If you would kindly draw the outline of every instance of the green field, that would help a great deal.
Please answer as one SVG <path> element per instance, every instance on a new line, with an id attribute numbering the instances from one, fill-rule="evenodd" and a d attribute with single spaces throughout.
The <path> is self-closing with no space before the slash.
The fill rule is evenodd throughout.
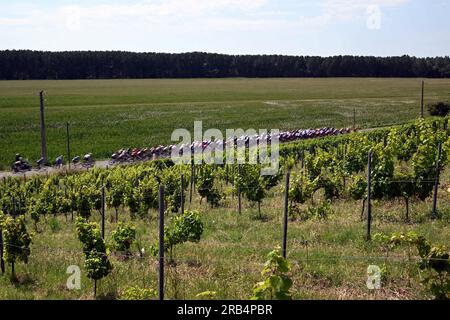
<path id="1" fill-rule="evenodd" d="M 326 126 L 341 127 L 351 126 L 353 122 L 353 111 L 356 107 L 356 122 L 359 127 L 366 128 L 400 123 L 418 117 L 420 101 L 420 79 L 230 79 L 166 80 L 98 80 L 68 81 L 0 81 L 0 169 L 6 169 L 16 152 L 34 162 L 40 156 L 39 107 L 39 90 L 46 90 L 46 117 L 49 158 L 54 159 L 57 155 L 66 153 L 65 122 L 71 122 L 72 155 L 92 152 L 97 159 L 109 157 L 112 152 L 123 147 L 148 146 L 169 143 L 172 130 L 179 128 L 193 129 L 194 120 L 203 120 L 204 128 L 219 128 L 289 129 Z M 437 100 L 450 100 L 450 80 L 426 80 L 426 102 Z"/>

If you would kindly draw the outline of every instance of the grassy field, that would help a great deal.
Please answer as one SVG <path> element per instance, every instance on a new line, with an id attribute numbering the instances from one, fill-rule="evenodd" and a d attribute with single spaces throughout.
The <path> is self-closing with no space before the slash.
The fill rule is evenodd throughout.
<path id="1" fill-rule="evenodd" d="M 351 126 L 353 121 L 353 111 L 355 107 L 357 126 L 364 128 L 400 123 L 418 117 L 420 101 L 419 89 L 420 79 L 232 79 L 144 80 L 34 81 L 0 81 L 0 162 L 0 169 L 6 169 L 16 153 L 20 153 L 31 161 L 38 159 L 40 154 L 39 109 L 39 90 L 46 90 L 46 117 L 49 158 L 54 159 L 57 155 L 66 153 L 65 122 L 71 122 L 72 155 L 92 152 L 97 159 L 109 157 L 112 152 L 122 147 L 147 146 L 169 143 L 172 130 L 179 128 L 193 129 L 194 120 L 203 120 L 205 129 L 216 128 L 223 130 L 227 128 L 286 129 L 326 126 L 340 127 Z M 426 102 L 443 99 L 450 100 L 450 80 L 426 80 Z"/>
<path id="2" fill-rule="evenodd" d="M 374 242 L 365 242 L 365 222 L 361 221 L 359 215 L 361 203 L 346 199 L 333 202 L 334 213 L 327 220 L 290 221 L 288 231 L 288 259 L 293 267 L 290 274 L 294 282 L 293 291 L 295 299 L 427 299 L 432 297 L 420 283 L 421 276 L 418 268 L 416 249 L 399 248 L 388 255 Z M 244 201 L 242 215 L 236 213 L 236 198 L 230 197 L 230 187 L 223 186 L 228 196 L 222 208 L 211 209 L 196 198 L 188 208 L 201 210 L 205 231 L 200 243 L 185 243 L 175 250 L 176 265 L 167 266 L 165 287 L 167 299 L 196 299 L 197 294 L 206 291 L 216 291 L 216 299 L 247 299 L 251 297 L 254 284 L 261 280 L 260 272 L 264 264 L 266 254 L 282 242 L 282 189 L 278 186 L 262 204 L 263 220 L 257 218 L 257 209 Z M 56 218 L 48 217 L 39 223 L 37 232 L 34 236 L 29 264 L 16 264 L 17 282 L 11 282 L 8 276 L 0 276 L 0 299 L 93 299 L 93 284 L 86 276 L 83 270 L 84 257 L 73 224 L 62 216 Z M 99 283 L 98 299 L 120 299 L 124 290 L 133 286 L 158 289 L 158 260 L 149 255 L 151 245 L 158 241 L 158 221 L 156 211 L 144 220 L 136 220 L 139 244 L 132 249 L 136 256 L 125 261 L 115 256 L 111 256 L 114 266 L 113 273 Z M 411 223 L 404 223 L 404 203 L 395 201 L 373 203 L 373 232 L 417 231 L 435 243 L 450 244 L 448 224 L 450 216 L 450 195 L 443 183 L 439 196 L 439 208 L 446 218 L 430 221 L 431 201 L 411 203 Z M 386 265 L 387 273 L 380 290 L 369 290 L 366 286 L 368 265 Z M 65 272 L 70 265 L 79 265 L 82 271 L 81 290 L 68 290 L 65 285 L 69 275 Z M 106 221 L 106 240 L 110 241 L 111 230 L 117 225 Z M 137 257 L 138 248 L 145 248 L 146 255 L 142 258 Z M 129 220 L 129 215 L 121 212 L 119 220 Z M 448 181 L 449 174 L 448 169 L 443 176 L 443 181 Z M 34 230 L 33 225 L 28 217 L 28 229 Z M 93 220 L 99 221 L 99 213 L 94 213 Z M 316 204 L 321 202 L 320 193 L 315 199 Z M 108 211 L 107 216 L 114 214 Z"/>

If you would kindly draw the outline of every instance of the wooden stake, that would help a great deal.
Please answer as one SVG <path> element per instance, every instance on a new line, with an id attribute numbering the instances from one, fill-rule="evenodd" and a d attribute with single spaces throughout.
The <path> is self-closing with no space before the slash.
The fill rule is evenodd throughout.
<path id="1" fill-rule="evenodd" d="M 284 258 L 286 258 L 287 244 L 287 240 L 288 220 L 288 208 L 289 194 L 290 174 L 290 170 L 289 170 L 286 175 L 285 187 L 284 208 L 284 217 L 283 232 L 283 236 L 282 253 Z"/>
<path id="2" fill-rule="evenodd" d="M 442 145 L 443 144 L 439 143 L 438 148 L 438 155 L 436 163 L 435 180 L 434 188 L 433 203 L 432 219 L 436 219 L 437 217 L 437 198 L 440 174 L 440 164 L 442 149 Z"/>
<path id="3" fill-rule="evenodd" d="M 367 231 L 366 240 L 369 241 L 371 240 L 371 223 L 372 219 L 371 202 L 371 179 L 372 159 L 372 153 L 373 152 L 369 151 L 368 158 L 368 163 L 367 184 L 368 191 L 367 198 Z"/>
<path id="4" fill-rule="evenodd" d="M 421 86 L 421 118 L 424 118 L 424 82 L 422 79 Z"/>
<path id="5" fill-rule="evenodd" d="M 4 256 L 4 252 L 3 235 L 3 231 L 0 227 L 0 265 L 2 274 L 6 273 L 5 272 L 5 262 L 3 256 Z"/>
<path id="6" fill-rule="evenodd" d="M 239 182 L 240 174 L 241 167 L 239 163 L 238 166 L 238 184 L 237 188 L 238 204 L 238 212 L 240 215 L 242 210 L 241 195 L 241 187 Z"/>
<path id="7" fill-rule="evenodd" d="M 68 166 L 70 172 L 71 166 L 71 160 L 70 143 L 70 139 L 69 126 L 69 122 L 67 122 L 66 125 L 67 143 L 67 152 Z"/>
<path id="8" fill-rule="evenodd" d="M 13 218 L 15 221 L 16 217 L 16 209 L 15 198 L 13 197 L 12 196 L 13 213 Z M 11 274 L 12 278 L 15 278 L 15 263 L 13 260 L 11 263 Z"/>
<path id="9" fill-rule="evenodd" d="M 102 192 L 101 205 L 101 211 L 102 219 L 101 223 L 102 231 L 102 238 L 105 239 L 105 201 L 105 188 L 103 185 L 101 191 Z"/>
<path id="10" fill-rule="evenodd" d="M 227 164 L 225 164 L 225 173 L 226 185 L 228 186 L 229 181 L 228 172 L 229 168 Z"/>
<path id="11" fill-rule="evenodd" d="M 184 175 L 181 175 L 181 215 L 184 215 Z"/>
<path id="12" fill-rule="evenodd" d="M 193 191 L 194 181 L 195 169 L 195 165 L 193 162 L 191 165 L 191 169 L 190 186 L 189 197 L 189 201 L 190 205 L 192 203 Z"/>
<path id="13" fill-rule="evenodd" d="M 159 189 L 159 213 L 160 217 L 159 226 L 159 299 L 160 301 L 164 300 L 164 186 L 161 185 Z"/>
<path id="14" fill-rule="evenodd" d="M 12 198 L 12 215 L 15 220 L 16 217 L 16 203 L 14 195 Z"/>

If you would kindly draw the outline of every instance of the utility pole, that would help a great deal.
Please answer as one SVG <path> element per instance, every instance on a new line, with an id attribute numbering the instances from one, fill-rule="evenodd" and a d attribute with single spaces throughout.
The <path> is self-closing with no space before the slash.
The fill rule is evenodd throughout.
<path id="1" fill-rule="evenodd" d="M 43 159 L 44 164 L 48 164 L 47 157 L 46 136 L 45 126 L 44 115 L 44 91 L 40 91 L 40 116 L 41 136 L 41 156 Z"/>

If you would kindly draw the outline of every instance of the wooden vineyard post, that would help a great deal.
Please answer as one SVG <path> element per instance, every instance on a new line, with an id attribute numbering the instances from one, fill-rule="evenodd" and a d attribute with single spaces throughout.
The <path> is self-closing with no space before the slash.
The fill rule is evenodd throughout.
<path id="1" fill-rule="evenodd" d="M 305 162 L 304 159 L 305 155 L 304 150 L 303 148 L 301 151 L 301 169 L 304 169 Z"/>
<path id="2" fill-rule="evenodd" d="M 15 199 L 16 198 L 12 197 L 13 214 L 13 218 L 15 221 L 16 217 L 16 206 Z M 12 278 L 15 278 L 15 264 L 13 260 L 11 263 L 11 274 Z"/>
<path id="3" fill-rule="evenodd" d="M 290 175 L 290 171 L 289 169 L 286 175 L 285 187 L 284 208 L 284 213 L 283 230 L 283 234 L 282 253 L 283 257 L 286 258 L 287 237 L 288 223 L 288 207 L 289 193 Z"/>
<path id="4" fill-rule="evenodd" d="M 424 82 L 422 79 L 421 84 L 421 118 L 424 118 Z"/>
<path id="5" fill-rule="evenodd" d="M 344 142 L 342 149 L 342 151 L 343 155 L 342 153 L 343 162 L 346 163 L 346 152 L 347 152 L 346 148 L 346 144 Z M 345 191 L 346 189 L 346 176 L 347 175 L 343 174 L 343 185 Z"/>
<path id="6" fill-rule="evenodd" d="M 260 150 L 259 143 L 259 139 L 257 139 L 256 144 L 256 148 L 257 160 L 257 164 L 260 164 Z"/>
<path id="7" fill-rule="evenodd" d="M 189 197 L 189 201 L 190 205 L 192 203 L 193 189 L 194 181 L 195 169 L 195 165 L 193 162 L 191 165 L 191 169 L 190 186 Z"/>
<path id="8" fill-rule="evenodd" d="M 373 152 L 369 151 L 368 156 L 368 163 L 367 184 L 367 191 L 368 189 L 367 198 L 367 231 L 366 240 L 369 241 L 371 240 L 371 223 L 372 219 L 371 202 L 371 179 L 372 159 L 372 153 Z"/>
<path id="9" fill-rule="evenodd" d="M 356 108 L 354 108 L 353 113 L 353 130 L 356 130 Z"/>
<path id="10" fill-rule="evenodd" d="M 181 215 L 184 215 L 184 175 L 181 175 L 181 183 L 180 181 L 181 185 Z"/>
<path id="11" fill-rule="evenodd" d="M 6 273 L 5 272 L 5 264 L 3 256 L 4 254 L 3 234 L 3 231 L 0 227 L 0 265 L 2 274 Z"/>
<path id="12" fill-rule="evenodd" d="M 67 122 L 66 125 L 67 143 L 67 150 L 68 168 L 70 172 L 71 166 L 71 160 L 70 143 L 70 139 L 69 126 L 69 122 Z"/>
<path id="13" fill-rule="evenodd" d="M 102 219 L 101 223 L 102 235 L 103 240 L 105 237 L 105 201 L 105 188 L 103 185 L 101 191 L 102 192 L 101 205 L 101 211 Z"/>
<path id="14" fill-rule="evenodd" d="M 240 215 L 242 210 L 241 193 L 241 187 L 239 181 L 240 177 L 240 173 L 241 167 L 239 163 L 238 165 L 238 184 L 237 188 L 238 204 L 238 212 Z"/>
<path id="15" fill-rule="evenodd" d="M 15 276 L 15 264 L 13 260 L 11 263 L 11 276 L 14 280 Z"/>
<path id="16" fill-rule="evenodd" d="M 16 203 L 14 195 L 12 198 L 12 215 L 15 220 L 16 217 Z"/>
<path id="17" fill-rule="evenodd" d="M 229 168 L 227 164 L 225 164 L 225 174 L 226 186 L 228 186 L 229 180 L 228 172 Z"/>
<path id="18" fill-rule="evenodd" d="M 231 172 L 231 185 L 233 189 L 232 194 L 231 192 L 232 196 L 232 200 L 234 201 L 234 186 L 235 180 L 234 182 L 235 174 L 235 169 L 234 164 L 233 164 Z"/>
<path id="19" fill-rule="evenodd" d="M 434 187 L 433 204 L 432 219 L 436 219 L 437 217 L 437 198 L 439 182 L 440 170 L 440 164 L 442 149 L 442 145 L 443 144 L 439 143 L 438 148 L 438 155 L 436 163 L 436 167 L 435 178 Z"/>
<path id="20" fill-rule="evenodd" d="M 159 188 L 159 241 L 159 299 L 160 301 L 164 300 L 164 186 L 161 185 Z"/>

